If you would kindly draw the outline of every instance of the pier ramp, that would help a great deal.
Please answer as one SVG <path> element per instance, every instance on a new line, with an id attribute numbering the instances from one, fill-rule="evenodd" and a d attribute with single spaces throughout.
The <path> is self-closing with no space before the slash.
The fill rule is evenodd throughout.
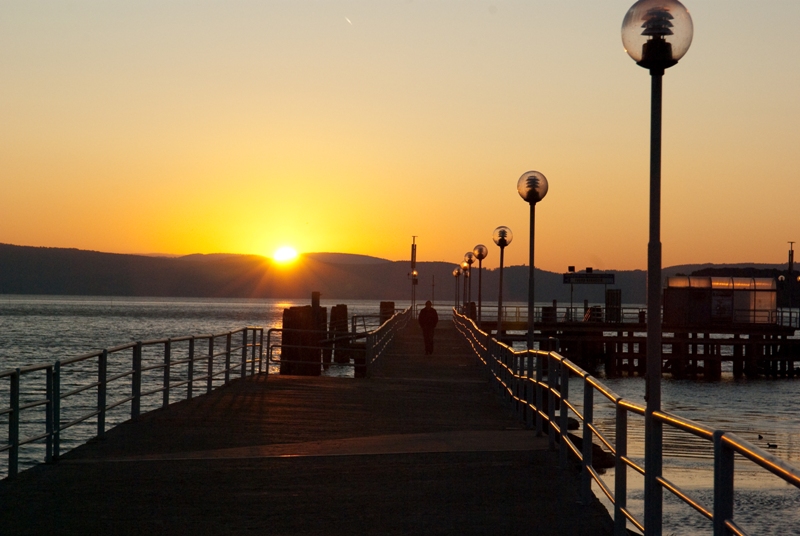
<path id="1" fill-rule="evenodd" d="M 41 465 L 0 483 L 0 535 L 72 534 L 159 535 L 284 534 L 504 534 L 594 536 L 612 533 L 612 520 L 597 499 L 587 507 L 578 503 L 578 472 L 560 469 L 557 453 L 549 452 L 547 438 L 538 438 L 514 419 L 487 385 L 483 371 L 457 334 L 450 320 L 442 320 L 436 330 L 434 355 L 425 357 L 420 329 L 412 322 L 402 333 L 391 351 L 366 379 L 261 375 L 243 379 L 203 396 L 142 415 L 107 432 L 104 440 L 95 440 L 64 455 L 57 465 Z"/>

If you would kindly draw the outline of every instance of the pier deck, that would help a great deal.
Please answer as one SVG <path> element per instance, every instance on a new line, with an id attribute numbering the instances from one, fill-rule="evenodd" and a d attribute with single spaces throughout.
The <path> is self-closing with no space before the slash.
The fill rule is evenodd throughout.
<path id="1" fill-rule="evenodd" d="M 105 439 L 89 443 L 65 455 L 57 465 L 36 467 L 0 484 L 0 534 L 218 535 L 223 534 L 476 534 L 611 535 L 612 521 L 598 500 L 589 506 L 578 505 L 577 473 L 559 470 L 557 454 L 547 451 L 547 441 L 522 428 L 489 390 L 480 368 L 464 346 L 449 320 L 442 320 L 437 330 L 435 356 L 423 356 L 420 328 L 409 325 L 379 369 L 368 379 L 315 377 L 259 376 L 240 380 L 207 395 L 143 415 L 108 432 Z"/>

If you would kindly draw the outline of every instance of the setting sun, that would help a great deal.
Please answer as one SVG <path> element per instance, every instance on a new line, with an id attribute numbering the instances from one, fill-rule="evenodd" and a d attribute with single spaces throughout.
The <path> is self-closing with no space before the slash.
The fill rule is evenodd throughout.
<path id="1" fill-rule="evenodd" d="M 276 250 L 273 256 L 273 260 L 277 262 L 283 263 L 287 263 L 292 261 L 296 259 L 299 253 L 293 248 L 288 246 L 283 246 Z"/>

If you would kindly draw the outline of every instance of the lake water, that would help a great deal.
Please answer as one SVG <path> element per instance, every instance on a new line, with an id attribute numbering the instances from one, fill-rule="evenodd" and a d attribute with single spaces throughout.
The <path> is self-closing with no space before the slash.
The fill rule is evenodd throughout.
<path id="1" fill-rule="evenodd" d="M 265 300 L 125 298 L 2 296 L 0 300 L 0 370 L 46 363 L 134 341 L 208 333 L 221 333 L 247 326 L 280 327 L 283 308 L 309 304 L 309 300 Z M 770 442 L 779 447 L 770 452 L 800 467 L 800 379 L 733 379 L 728 370 L 720 382 L 663 379 L 663 409 L 714 427 L 732 431 L 763 448 Z M 800 534 L 800 490 L 785 484 L 743 459 L 736 459 L 736 520 L 753 534 Z M 686 435 L 665 431 L 664 475 L 707 505 L 713 504 L 711 489 L 713 465 L 710 445 Z M 664 534 L 711 534 L 710 523 L 665 493 L 665 513 Z M 644 378 L 634 377 L 604 380 L 618 395 L 643 404 Z M 372 327 L 379 308 L 379 301 L 348 301 L 348 313 L 359 316 L 359 324 Z M 641 519 L 643 501 L 642 483 L 635 472 L 628 471 L 629 490 L 628 507 Z M 629 455 L 639 461 L 643 458 L 643 426 L 632 418 L 629 433 Z M 95 429 L 89 424 L 65 435 L 62 442 L 65 451 L 93 436 Z M 43 460 L 42 445 L 32 445 L 21 452 L 21 470 Z M 613 423 L 610 405 L 596 410 L 596 424 L 613 439 Z M 129 418 L 128 405 L 108 415 L 107 422 L 110 427 Z M 0 407 L 8 406 L 8 384 L 0 385 Z M 0 477 L 5 475 L 7 458 L 4 453 L 0 459 Z M 0 416 L 0 433 L 7 431 L 7 416 Z M 572 393 L 580 393 L 578 380 L 571 380 Z M 353 369 L 336 369 L 328 373 L 347 375 Z M 160 399 L 142 406 L 143 411 L 158 406 Z M 613 485 L 613 470 L 605 474 L 606 482 Z M 329 309 L 338 302 L 322 300 L 321 304 Z M 437 306 L 446 314 L 449 303 Z M 396 302 L 397 307 L 407 307 L 409 302 Z"/>

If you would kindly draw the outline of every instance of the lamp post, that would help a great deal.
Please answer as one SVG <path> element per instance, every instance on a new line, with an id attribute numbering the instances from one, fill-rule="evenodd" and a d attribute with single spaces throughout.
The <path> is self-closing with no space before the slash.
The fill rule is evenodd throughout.
<path id="1" fill-rule="evenodd" d="M 481 328 L 482 309 L 482 261 L 488 254 L 488 248 L 482 244 L 478 244 L 473 249 L 473 253 L 479 264 L 478 301 L 478 314 L 477 319 L 479 328 Z"/>
<path id="2" fill-rule="evenodd" d="M 460 267 L 456 267 L 452 273 L 455 279 L 455 291 L 454 308 L 458 309 L 459 297 L 459 280 L 461 273 Z"/>
<path id="3" fill-rule="evenodd" d="M 499 226 L 493 232 L 493 240 L 500 248 L 499 286 L 498 303 L 498 309 L 497 326 L 496 331 L 498 340 L 500 339 L 502 328 L 503 308 L 502 310 L 503 287 L 503 275 L 504 253 L 504 248 L 510 244 L 513 239 L 513 234 L 509 228 L 505 226 Z"/>
<path id="4" fill-rule="evenodd" d="M 522 199 L 529 203 L 530 209 L 529 265 L 528 294 L 528 299 L 527 346 L 528 350 L 534 350 L 534 311 L 535 307 L 534 296 L 534 254 L 535 232 L 535 210 L 536 204 L 544 198 L 548 191 L 549 186 L 547 180 L 543 174 L 537 171 L 528 171 L 519 178 L 517 185 L 517 190 Z"/>
<path id="5" fill-rule="evenodd" d="M 467 290 L 468 281 L 469 277 L 469 266 L 466 261 L 461 261 L 460 268 L 462 273 L 464 277 L 462 293 L 462 314 L 464 314 L 466 310 Z"/>
<path id="6" fill-rule="evenodd" d="M 625 50 L 640 66 L 649 70 L 651 77 L 650 193 L 647 289 L 647 342 L 645 438 L 645 503 L 644 524 L 648 536 L 660 536 L 663 500 L 661 487 L 657 479 L 662 475 L 662 425 L 653 418 L 653 413 L 661 409 L 661 255 L 660 228 L 662 78 L 665 70 L 674 65 L 683 57 L 691 44 L 693 31 L 692 19 L 685 7 L 677 0 L 639 0 L 628 11 L 623 21 L 621 33 Z"/>
<path id="7" fill-rule="evenodd" d="M 471 316 L 471 266 L 475 261 L 475 257 L 471 251 L 464 254 L 464 262 L 466 262 L 468 266 L 467 271 L 469 275 L 468 278 L 468 287 L 467 300 L 468 316 L 472 317 Z"/>
<path id="8" fill-rule="evenodd" d="M 792 318 L 793 310 L 793 300 L 794 278 L 793 274 L 794 254 L 793 247 L 794 241 L 789 241 L 790 247 L 788 256 L 788 260 L 789 284 L 788 283 L 789 291 L 789 323 L 790 327 L 794 326 Z M 798 277 L 796 281 L 800 281 L 800 277 Z"/>
<path id="9" fill-rule="evenodd" d="M 416 318 L 416 308 L 415 304 L 416 300 L 416 286 L 418 283 L 418 272 L 416 269 L 416 245 L 415 240 L 417 235 L 412 236 L 411 261 L 411 270 L 410 274 L 411 282 L 411 304 L 412 318 Z"/>

